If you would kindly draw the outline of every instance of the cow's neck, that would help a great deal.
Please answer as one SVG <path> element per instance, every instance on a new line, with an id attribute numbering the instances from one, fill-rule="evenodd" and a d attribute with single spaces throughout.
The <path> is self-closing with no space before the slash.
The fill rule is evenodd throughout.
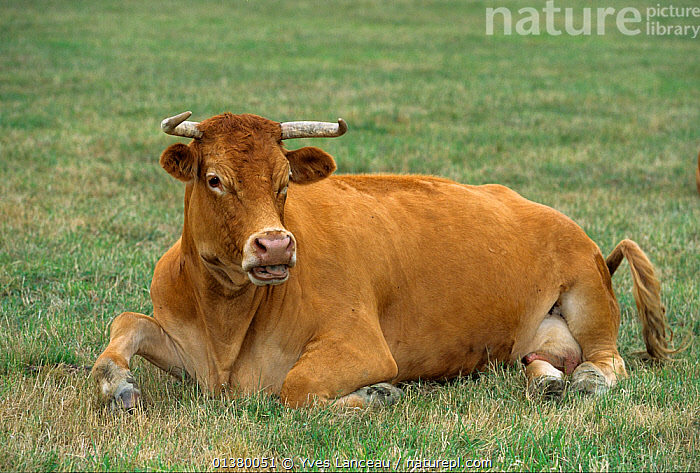
<path id="1" fill-rule="evenodd" d="M 209 379 L 207 383 L 219 386 L 229 382 L 231 371 L 238 357 L 241 347 L 253 320 L 258 314 L 267 312 L 264 308 L 274 288 L 270 286 L 258 287 L 249 282 L 240 288 L 224 287 L 208 270 L 199 256 L 198 251 L 188 228 L 187 200 L 185 210 L 185 219 L 180 247 L 181 255 L 181 269 L 184 277 L 190 281 L 196 301 L 197 317 L 206 333 L 209 355 Z"/>

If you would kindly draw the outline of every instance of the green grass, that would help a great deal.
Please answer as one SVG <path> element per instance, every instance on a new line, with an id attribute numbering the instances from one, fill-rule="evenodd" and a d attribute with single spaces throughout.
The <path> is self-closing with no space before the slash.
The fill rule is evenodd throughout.
<path id="1" fill-rule="evenodd" d="M 159 131 L 160 119 L 191 108 L 197 121 L 224 111 L 255 113 L 276 120 L 346 118 L 351 130 L 341 139 L 312 141 L 335 156 L 341 172 L 433 173 L 467 183 L 501 182 L 533 200 L 553 206 L 575 219 L 607 254 L 623 237 L 636 240 L 657 266 L 670 321 L 679 335 L 700 335 L 700 201 L 692 181 L 700 139 L 700 67 L 697 40 L 685 37 L 623 36 L 608 25 L 606 36 L 485 36 L 485 7 L 506 6 L 516 13 L 523 2 L 379 1 L 337 2 L 113 2 L 47 1 L 0 2 L 0 373 L 0 470 L 211 470 L 214 457 L 264 457 L 304 459 L 383 459 L 404 462 L 406 458 L 491 460 L 493 470 L 697 470 L 700 466 L 700 353 L 695 342 L 674 364 L 661 367 L 639 364 L 629 355 L 643 346 L 625 266 L 613 279 L 623 312 L 619 345 L 633 376 L 599 399 L 567 395 L 557 402 L 528 398 L 520 368 L 497 367 L 479 379 L 407 385 L 405 397 L 394 407 L 365 412 L 339 412 L 323 409 L 288 410 L 271 398 L 212 399 L 137 359 L 134 364 L 148 407 L 133 416 L 100 410 L 87 376 L 56 364 L 90 365 L 106 345 L 109 320 L 124 310 L 152 313 L 148 289 L 155 261 L 180 236 L 183 187 L 158 167 L 158 156 L 174 140 Z M 655 6 L 657 2 L 612 0 L 593 7 Z M 676 21 L 698 25 L 697 18 Z"/>

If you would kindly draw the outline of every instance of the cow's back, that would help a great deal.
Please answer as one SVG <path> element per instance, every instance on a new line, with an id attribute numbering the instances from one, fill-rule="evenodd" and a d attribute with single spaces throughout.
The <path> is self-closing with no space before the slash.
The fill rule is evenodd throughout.
<path id="1" fill-rule="evenodd" d="M 467 186 L 437 178 L 421 176 L 336 176 L 312 185 L 290 187 L 286 213 L 286 225 L 297 237 L 299 252 L 296 276 L 306 298 L 315 302 L 338 307 L 339 317 L 353 316 L 354 308 L 378 314 L 383 333 L 399 367 L 398 379 L 433 378 L 447 377 L 481 368 L 490 360 L 508 360 L 517 355 L 517 342 L 531 335 L 568 282 L 566 266 L 584 250 L 592 255 L 598 248 L 575 223 L 555 210 L 529 201 L 503 186 Z"/>

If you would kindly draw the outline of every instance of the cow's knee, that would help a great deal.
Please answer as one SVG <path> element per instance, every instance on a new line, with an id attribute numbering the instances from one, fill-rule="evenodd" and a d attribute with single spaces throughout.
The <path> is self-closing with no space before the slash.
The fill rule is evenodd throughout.
<path id="1" fill-rule="evenodd" d="M 134 355 L 140 355 L 160 368 L 174 374 L 183 372 L 183 365 L 171 339 L 167 335 L 155 319 L 138 313 L 126 312 L 116 317 L 112 324 L 111 330 L 110 343 L 97 360 L 92 370 L 91 375 L 97 384 L 100 399 L 104 403 L 116 408 L 133 409 L 140 403 L 141 392 L 129 369 L 129 362 Z"/>

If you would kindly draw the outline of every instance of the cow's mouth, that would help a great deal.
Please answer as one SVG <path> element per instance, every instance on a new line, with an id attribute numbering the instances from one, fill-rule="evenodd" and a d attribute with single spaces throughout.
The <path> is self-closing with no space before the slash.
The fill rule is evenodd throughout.
<path id="1" fill-rule="evenodd" d="M 267 284 L 278 284 L 286 281 L 289 275 L 289 265 L 273 265 L 271 266 L 255 266 L 248 272 L 251 278 L 254 283 Z"/>

